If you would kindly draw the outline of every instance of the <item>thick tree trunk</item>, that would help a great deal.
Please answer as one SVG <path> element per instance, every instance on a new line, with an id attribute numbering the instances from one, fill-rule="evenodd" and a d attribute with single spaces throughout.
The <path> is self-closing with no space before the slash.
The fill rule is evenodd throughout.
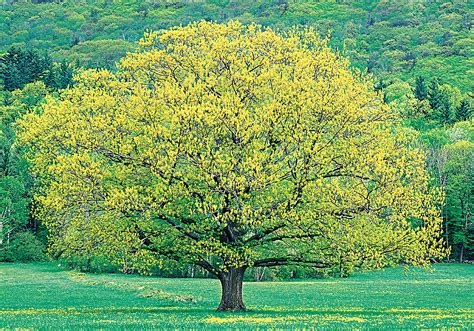
<path id="1" fill-rule="evenodd" d="M 245 311 L 246 308 L 243 302 L 242 289 L 243 282 L 243 278 L 245 271 L 245 266 L 240 268 L 230 268 L 227 272 L 219 274 L 219 278 L 221 283 L 222 289 L 222 295 L 220 304 L 217 311 Z"/>

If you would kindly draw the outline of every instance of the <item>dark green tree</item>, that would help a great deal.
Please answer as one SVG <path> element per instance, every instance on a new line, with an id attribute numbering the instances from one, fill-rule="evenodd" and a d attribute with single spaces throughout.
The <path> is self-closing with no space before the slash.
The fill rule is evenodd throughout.
<path id="1" fill-rule="evenodd" d="M 427 88 L 425 79 L 421 76 L 418 76 L 416 79 L 414 91 L 414 94 L 417 99 L 421 101 L 426 100 L 428 96 L 428 88 Z"/>
<path id="2" fill-rule="evenodd" d="M 438 79 L 436 78 L 430 82 L 430 85 L 427 94 L 427 98 L 429 102 L 430 106 L 433 110 L 435 112 L 439 110 L 443 107 L 443 94 L 440 88 L 440 84 Z"/>
<path id="3" fill-rule="evenodd" d="M 48 72 L 48 69 L 51 65 L 51 59 L 47 56 L 43 55 L 43 56 L 32 50 L 24 50 L 12 47 L 8 52 L 0 56 L 0 81 L 2 81 L 3 89 L 8 91 L 12 91 L 16 89 L 20 89 L 28 83 L 44 79 Z"/>
<path id="4" fill-rule="evenodd" d="M 438 118 L 437 118 L 440 123 L 447 124 L 451 122 L 452 120 L 452 108 L 449 99 L 446 95 L 443 94 L 441 100 L 441 106 L 436 115 L 437 115 Z"/>
<path id="5" fill-rule="evenodd" d="M 24 50 L 17 48 L 11 48 L 9 51 L 0 57 L 0 83 L 5 91 L 12 91 L 17 89 L 21 89 L 27 84 L 36 81 L 42 81 L 51 89 L 63 89 L 72 84 L 73 80 L 72 78 L 74 69 L 72 65 L 64 60 L 60 64 L 55 63 L 47 53 L 41 55 L 37 52 L 32 50 Z"/>
<path id="6" fill-rule="evenodd" d="M 73 84 L 73 66 L 69 63 L 64 60 L 58 65 L 56 79 L 56 86 L 54 86 L 58 89 L 63 89 Z"/>
<path id="7" fill-rule="evenodd" d="M 43 81 L 48 86 L 53 88 L 57 86 L 57 77 L 56 71 L 52 62 L 49 65 L 48 72 L 46 76 Z"/>
<path id="8" fill-rule="evenodd" d="M 456 121 L 465 121 L 470 119 L 472 114 L 472 109 L 470 104 L 468 100 L 467 99 L 463 99 L 460 104 L 456 109 L 455 115 L 456 119 Z"/>
<path id="9" fill-rule="evenodd" d="M 438 123 L 445 124 L 452 122 L 453 118 L 453 106 L 450 99 L 450 96 L 446 90 L 442 88 L 438 78 L 436 78 L 431 81 L 428 91 L 427 95 L 427 99 L 431 108 L 431 112 L 432 113 L 428 114 L 429 118 L 438 122 Z"/>
<path id="10" fill-rule="evenodd" d="M 383 98 L 384 102 L 387 102 L 387 94 L 385 90 L 384 89 L 391 85 L 393 82 L 390 81 L 388 82 L 381 78 L 374 84 L 374 90 L 379 92 L 383 93 Z"/>

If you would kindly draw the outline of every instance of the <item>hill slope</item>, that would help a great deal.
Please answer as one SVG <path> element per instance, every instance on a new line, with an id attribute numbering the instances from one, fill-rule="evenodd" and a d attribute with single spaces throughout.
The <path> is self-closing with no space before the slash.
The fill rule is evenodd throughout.
<path id="1" fill-rule="evenodd" d="M 445 81 L 456 86 L 466 93 L 474 88 L 468 76 L 474 74 L 472 60 L 473 42 L 470 30 L 471 26 L 472 4 L 468 1 L 441 2 L 437 1 L 396 1 L 382 0 L 336 1 L 247 0 L 239 1 L 190 1 L 150 0 L 146 1 L 112 0 L 89 1 L 83 0 L 50 1 L 46 0 L 24 1 L 6 0 L 0 9 L 0 51 L 5 51 L 11 46 L 23 46 L 50 51 L 55 59 L 79 60 L 81 65 L 96 67 L 113 67 L 115 61 L 134 47 L 136 42 L 146 29 L 159 29 L 203 19 L 222 22 L 235 18 L 245 23 L 255 22 L 278 29 L 286 29 L 295 25 L 315 25 L 322 35 L 331 34 L 333 46 L 346 51 L 355 65 L 360 68 L 367 68 L 382 78 L 390 80 L 411 80 L 418 75 L 443 77 Z"/>

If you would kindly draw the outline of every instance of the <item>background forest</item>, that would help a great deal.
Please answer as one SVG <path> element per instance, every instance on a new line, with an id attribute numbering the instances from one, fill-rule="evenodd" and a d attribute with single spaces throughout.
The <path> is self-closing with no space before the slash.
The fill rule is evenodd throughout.
<path id="1" fill-rule="evenodd" d="M 30 261 L 46 259 L 47 232 L 35 217 L 32 197 L 36 190 L 35 179 L 29 174 L 28 165 L 21 156 L 26 152 L 15 143 L 15 120 L 24 113 L 35 110 L 47 94 L 56 95 L 57 91 L 73 84 L 73 73 L 82 68 L 101 68 L 114 69 L 115 61 L 134 48 L 146 29 L 158 30 L 203 19 L 221 22 L 236 19 L 244 23 L 254 22 L 279 30 L 285 30 L 297 25 L 314 26 L 323 37 L 330 36 L 330 45 L 349 57 L 353 66 L 374 76 L 374 88 L 384 95 L 386 101 L 401 111 L 406 124 L 419 132 L 419 144 L 428 154 L 427 166 L 432 176 L 432 185 L 444 187 L 446 195 L 443 212 L 445 240 L 451 248 L 450 260 L 466 261 L 474 258 L 473 190 L 474 186 L 474 131 L 472 115 L 473 65 L 472 2 L 466 1 L 323 1 L 258 0 L 250 1 L 136 1 L 120 0 L 88 1 L 80 0 L 58 1 L 19 1 L 5 0 L 0 7 L 0 261 Z M 313 271 L 294 267 L 282 267 L 273 271 L 253 270 L 255 279 L 311 276 Z M 92 271 L 111 271 L 118 268 L 97 257 L 77 258 L 63 262 Z M 156 270 L 159 274 L 194 276 L 202 272 L 186 265 L 180 269 Z"/>

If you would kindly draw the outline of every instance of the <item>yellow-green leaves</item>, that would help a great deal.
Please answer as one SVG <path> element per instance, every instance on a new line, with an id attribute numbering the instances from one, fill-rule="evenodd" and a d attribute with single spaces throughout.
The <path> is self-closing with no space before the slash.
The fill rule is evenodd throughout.
<path id="1" fill-rule="evenodd" d="M 439 193 L 428 190 L 423 153 L 413 147 L 414 135 L 401 128 L 397 116 L 371 88 L 371 82 L 350 70 L 348 60 L 331 51 L 312 29 L 308 29 L 279 34 L 256 25 L 245 26 L 237 22 L 218 24 L 203 21 L 167 31 L 146 33 L 137 52 L 129 54 L 121 61 L 118 72 L 88 71 L 81 73 L 74 88 L 63 92 L 59 100 L 49 99 L 40 114 L 31 113 L 22 120 L 20 138 L 31 147 L 31 158 L 37 173 L 44 182 L 40 214 L 53 229 L 53 246 L 61 247 L 80 240 L 83 234 L 101 234 L 88 239 L 93 247 L 128 247 L 127 254 L 150 250 L 156 252 L 155 258 L 181 258 L 188 262 L 197 262 L 214 272 L 233 266 L 264 265 L 263 259 L 278 259 L 279 263 L 317 261 L 326 265 L 343 264 L 348 271 L 355 267 L 375 268 L 402 260 L 415 264 L 425 264 L 429 258 L 444 255 L 439 241 L 440 221 L 436 206 Z"/>

